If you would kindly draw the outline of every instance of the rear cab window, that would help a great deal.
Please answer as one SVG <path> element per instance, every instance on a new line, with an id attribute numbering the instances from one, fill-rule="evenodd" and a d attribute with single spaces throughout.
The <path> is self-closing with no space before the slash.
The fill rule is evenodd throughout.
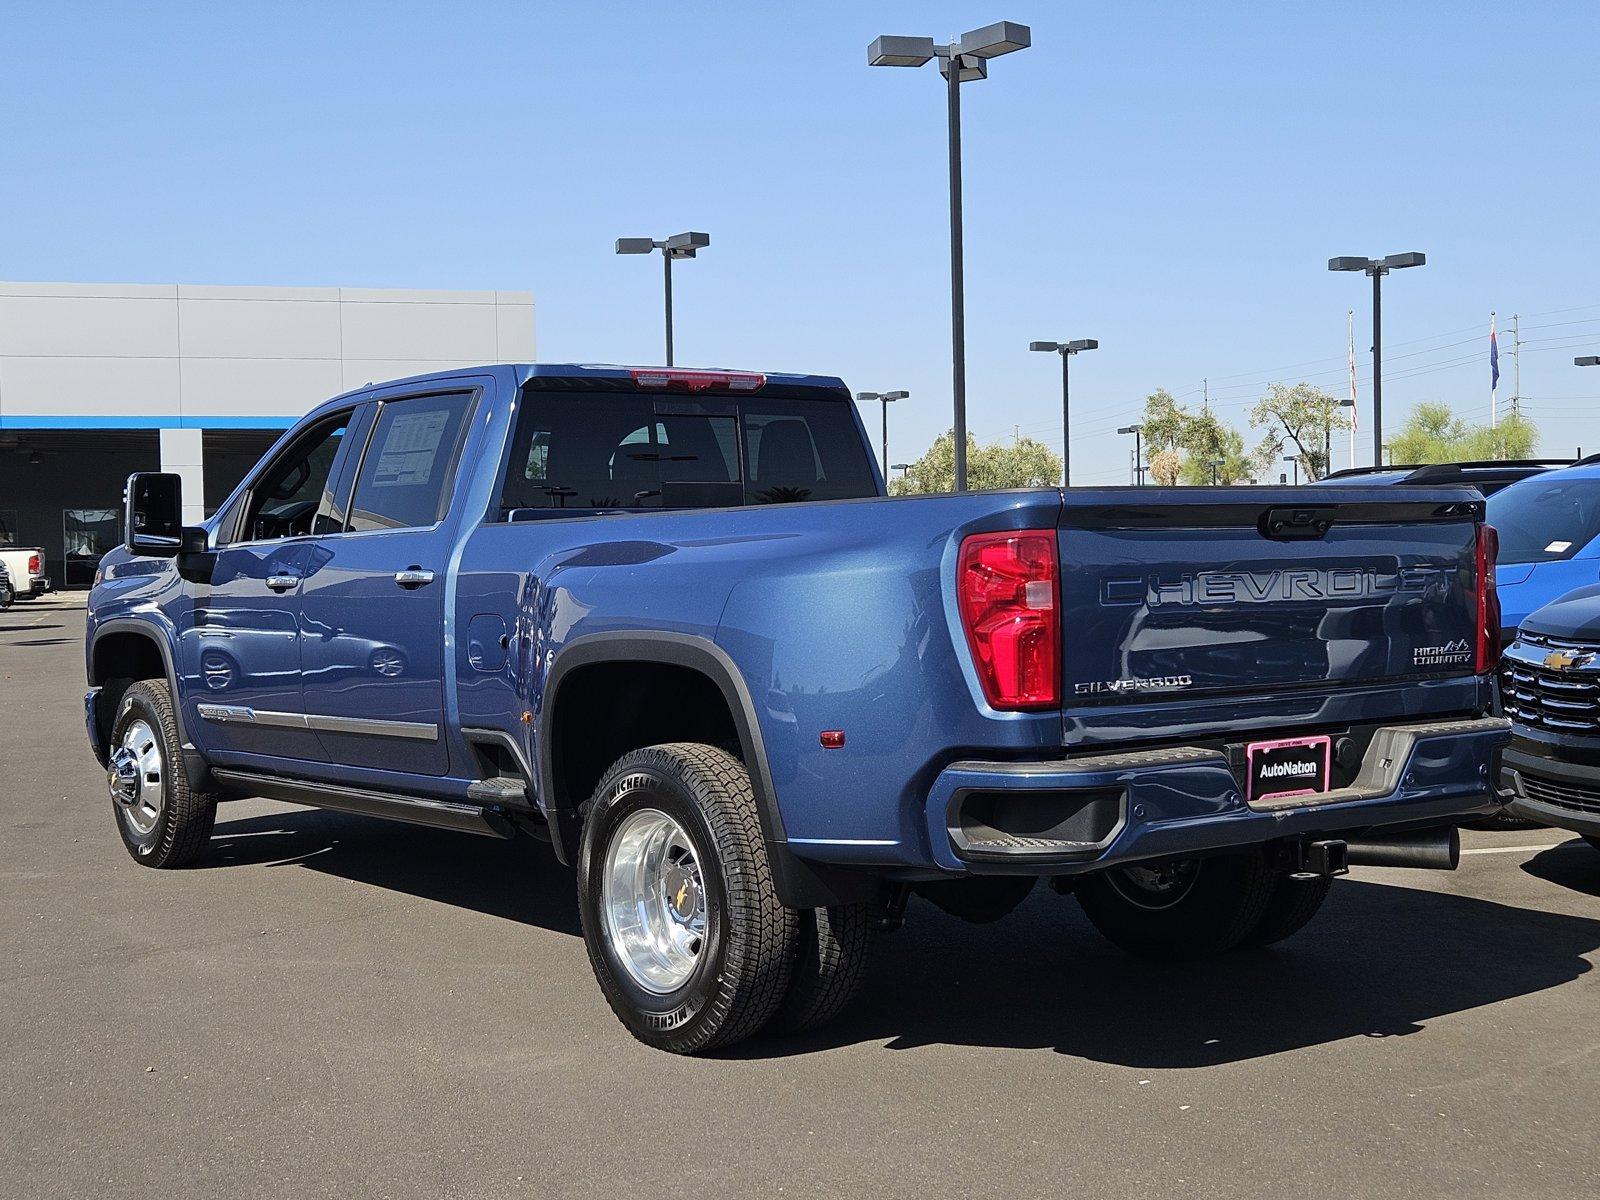
<path id="1" fill-rule="evenodd" d="M 849 399 L 747 396 L 698 398 L 642 392 L 532 388 L 524 391 L 502 496 L 501 518 L 541 515 L 549 510 L 588 511 L 700 508 L 862 498 L 879 494 Z"/>

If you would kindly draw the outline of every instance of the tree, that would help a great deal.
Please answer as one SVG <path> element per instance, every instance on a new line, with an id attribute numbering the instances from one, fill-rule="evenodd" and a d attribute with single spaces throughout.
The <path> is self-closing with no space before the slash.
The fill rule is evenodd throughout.
<path id="1" fill-rule="evenodd" d="M 969 490 L 985 490 L 1053 486 L 1059 483 L 1062 471 L 1061 459 L 1047 445 L 1027 437 L 982 447 L 969 432 L 967 458 Z M 953 492 L 955 479 L 953 430 L 940 436 L 923 456 L 912 463 L 903 478 L 891 480 L 891 495 L 907 495 Z"/>
<path id="2" fill-rule="evenodd" d="M 1339 401 L 1327 392 L 1303 382 L 1290 387 L 1280 383 L 1271 384 L 1267 393 L 1250 412 L 1249 422 L 1252 427 L 1265 427 L 1268 435 L 1255 452 L 1256 463 L 1264 473 L 1274 470 L 1285 448 L 1292 444 L 1302 472 L 1313 481 L 1328 473 L 1328 445 L 1331 428 L 1340 421 Z"/>
<path id="3" fill-rule="evenodd" d="M 1421 402 L 1413 409 L 1399 432 L 1389 443 L 1391 461 L 1403 464 L 1445 463 L 1458 460 L 1469 433 L 1466 423 L 1454 414 L 1448 405 L 1441 402 Z"/>
<path id="4" fill-rule="evenodd" d="M 1177 450 L 1169 448 L 1160 450 L 1149 457 L 1148 472 L 1151 479 L 1159 486 L 1174 486 L 1179 482 L 1183 464 L 1182 456 Z"/>
<path id="5" fill-rule="evenodd" d="M 1152 461 L 1158 452 L 1179 450 L 1183 446 L 1186 427 L 1191 418 L 1182 408 L 1171 394 L 1164 389 L 1158 389 L 1146 398 L 1142 426 L 1142 437 L 1146 450 Z"/>
<path id="6" fill-rule="evenodd" d="M 1538 428 L 1531 419 L 1518 412 L 1502 418 L 1494 427 L 1478 426 L 1471 431 L 1466 442 L 1466 459 L 1488 459 L 1501 460 L 1530 458 L 1536 453 L 1539 440 Z"/>
<path id="7" fill-rule="evenodd" d="M 1198 414 L 1188 412 L 1166 389 L 1158 389 L 1146 398 L 1143 419 L 1143 437 L 1151 478 L 1159 485 L 1170 486 L 1180 481 L 1196 485 L 1213 483 L 1212 463 L 1217 462 L 1216 482 L 1230 483 L 1248 480 L 1252 474 L 1252 463 L 1240 434 L 1220 421 L 1209 409 Z"/>
<path id="8" fill-rule="evenodd" d="M 1182 482 L 1191 485 L 1230 484 L 1249 481 L 1253 472 L 1252 460 L 1246 451 L 1243 437 L 1238 431 L 1223 423 L 1208 410 L 1200 414 L 1188 416 L 1185 423 L 1182 447 L 1186 454 L 1181 471 Z"/>
<path id="9" fill-rule="evenodd" d="M 1446 403 L 1434 401 L 1417 404 L 1390 445 L 1390 461 L 1401 464 L 1425 464 L 1464 461 L 1531 457 L 1538 445 L 1538 429 L 1530 419 L 1520 414 L 1509 415 L 1492 428 L 1486 425 L 1471 425 L 1455 414 Z"/>

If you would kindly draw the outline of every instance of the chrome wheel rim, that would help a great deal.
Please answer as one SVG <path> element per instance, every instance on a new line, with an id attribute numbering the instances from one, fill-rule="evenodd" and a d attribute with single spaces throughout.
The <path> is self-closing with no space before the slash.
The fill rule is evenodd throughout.
<path id="1" fill-rule="evenodd" d="M 128 827 L 139 837 L 149 836 L 161 817 L 164 795 L 164 773 L 159 739 L 148 723 L 136 718 L 124 731 L 108 767 L 108 782 L 111 795 Z"/>
<path id="2" fill-rule="evenodd" d="M 1127 902 L 1142 909 L 1154 911 L 1171 907 L 1181 901 L 1192 889 L 1199 874 L 1201 859 L 1183 859 L 1166 861 L 1114 869 L 1107 873 L 1107 882 Z"/>
<path id="3" fill-rule="evenodd" d="M 608 940 L 617 959 L 636 985 L 653 994 L 667 994 L 683 986 L 694 972 L 705 943 L 707 921 L 705 888 L 694 846 L 680 824 L 663 811 L 646 808 L 628 815 L 612 834 L 603 869 L 601 902 Z"/>

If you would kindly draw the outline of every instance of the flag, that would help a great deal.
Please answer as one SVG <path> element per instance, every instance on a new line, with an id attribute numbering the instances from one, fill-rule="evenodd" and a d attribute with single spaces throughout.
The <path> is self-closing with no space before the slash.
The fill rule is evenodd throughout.
<path id="1" fill-rule="evenodd" d="M 1491 312 L 1491 320 L 1489 336 L 1489 356 L 1491 375 L 1491 390 L 1492 394 L 1497 390 L 1498 382 L 1500 377 L 1499 358 L 1495 325 L 1495 314 Z"/>
<path id="2" fill-rule="evenodd" d="M 1348 365 L 1349 387 L 1350 426 L 1353 432 L 1357 427 L 1357 399 L 1355 346 L 1353 332 L 1353 309 L 1347 312 L 1348 342 Z"/>

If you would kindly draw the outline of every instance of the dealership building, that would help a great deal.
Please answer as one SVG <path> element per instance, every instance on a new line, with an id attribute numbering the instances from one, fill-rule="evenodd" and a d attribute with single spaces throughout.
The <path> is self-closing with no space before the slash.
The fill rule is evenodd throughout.
<path id="1" fill-rule="evenodd" d="M 187 521 L 195 521 L 215 510 L 280 433 L 320 401 L 371 382 L 484 363 L 531 360 L 535 357 L 534 298 L 526 292 L 117 284 L 0 283 L 0 544 L 42 547 L 54 586 L 86 587 L 100 556 L 116 542 L 121 493 L 128 473 L 144 470 L 176 471 L 183 477 Z"/>

